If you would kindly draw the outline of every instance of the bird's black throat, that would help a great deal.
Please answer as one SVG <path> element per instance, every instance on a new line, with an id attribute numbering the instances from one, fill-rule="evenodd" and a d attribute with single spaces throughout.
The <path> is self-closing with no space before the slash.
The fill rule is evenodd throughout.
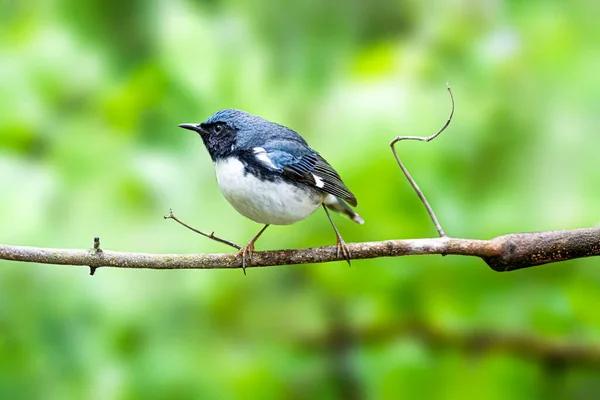
<path id="1" fill-rule="evenodd" d="M 227 158 L 233 155 L 237 137 L 237 133 L 234 129 L 227 127 L 223 129 L 220 133 L 215 133 L 212 127 L 207 127 L 199 132 L 206 148 L 213 162 Z"/>

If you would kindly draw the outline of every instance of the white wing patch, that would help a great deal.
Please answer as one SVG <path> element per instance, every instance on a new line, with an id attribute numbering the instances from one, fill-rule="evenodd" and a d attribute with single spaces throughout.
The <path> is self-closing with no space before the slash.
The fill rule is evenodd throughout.
<path id="1" fill-rule="evenodd" d="M 277 169 L 277 168 L 272 162 L 269 158 L 265 149 L 261 147 L 256 147 L 252 149 L 258 161 L 262 162 L 262 163 L 271 168 Z"/>
<path id="2" fill-rule="evenodd" d="M 314 174 L 312 174 L 312 175 L 315 180 L 315 186 L 319 188 L 323 188 L 324 186 L 324 182 L 322 178 Z"/>

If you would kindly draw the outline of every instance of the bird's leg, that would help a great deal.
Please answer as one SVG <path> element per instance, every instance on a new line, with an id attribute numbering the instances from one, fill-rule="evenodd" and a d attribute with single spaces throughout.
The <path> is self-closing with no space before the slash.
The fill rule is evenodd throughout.
<path id="1" fill-rule="evenodd" d="M 245 276 L 246 274 L 245 270 L 247 263 L 247 259 L 250 259 L 254 250 L 254 245 L 258 238 L 259 238 L 269 225 L 270 224 L 266 224 L 251 240 L 248 244 L 239 250 L 238 255 L 242 257 L 242 267 Z"/>
<path id="2" fill-rule="evenodd" d="M 343 239 L 334 223 L 326 206 L 323 203 L 323 207 L 332 226 L 335 232 L 337 241 L 337 255 L 339 258 L 341 253 L 350 266 L 351 264 L 350 259 L 351 255 L 350 251 Z"/>

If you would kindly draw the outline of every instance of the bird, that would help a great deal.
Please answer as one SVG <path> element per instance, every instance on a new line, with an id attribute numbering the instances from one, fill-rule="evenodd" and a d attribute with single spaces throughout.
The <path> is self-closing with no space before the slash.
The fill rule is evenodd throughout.
<path id="1" fill-rule="evenodd" d="M 342 213 L 358 224 L 363 224 L 364 220 L 351 207 L 357 207 L 357 199 L 344 183 L 333 167 L 294 130 L 238 109 L 225 109 L 216 112 L 203 122 L 179 124 L 180 128 L 198 132 L 213 162 L 217 183 L 224 197 L 240 214 L 265 226 L 237 253 L 242 260 L 242 268 L 245 275 L 258 239 L 270 225 L 288 225 L 307 218 L 319 208 L 323 208 L 335 232 L 338 258 L 342 254 L 349 265 L 351 255 L 328 210 Z"/>

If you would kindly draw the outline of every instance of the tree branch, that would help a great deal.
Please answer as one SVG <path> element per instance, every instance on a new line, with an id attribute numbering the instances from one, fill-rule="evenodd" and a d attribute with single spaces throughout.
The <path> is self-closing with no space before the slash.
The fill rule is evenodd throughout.
<path id="1" fill-rule="evenodd" d="M 432 254 L 473 256 L 481 258 L 495 271 L 509 271 L 549 263 L 584 257 L 600 255 L 600 228 L 584 228 L 571 230 L 509 234 L 489 240 L 462 239 L 449 237 L 372 242 L 348 243 L 352 259 L 360 259 L 414 255 L 428 255 Z M 167 269 L 197 269 L 242 268 L 241 259 L 235 253 L 215 254 L 156 254 L 115 252 L 96 248 L 88 250 L 56 249 L 19 246 L 0 245 L 0 259 L 49 264 L 88 266 L 92 268 L 105 267 Z M 320 263 L 346 260 L 337 255 L 337 246 L 326 246 L 293 250 L 279 250 L 255 252 L 252 257 L 252 263 L 246 268 L 313 263 Z"/>
<path id="2" fill-rule="evenodd" d="M 501 351 L 516 355 L 522 358 L 535 359 L 547 364 L 582 365 L 596 366 L 600 365 L 600 345 L 596 342 L 575 342 L 567 338 L 559 339 L 549 338 L 525 332 L 521 333 L 501 332 L 489 330 L 450 330 L 422 322 L 393 323 L 388 325 L 378 325 L 363 327 L 347 327 L 344 335 L 356 343 L 364 344 L 385 342 L 397 337 L 414 337 L 430 347 L 438 349 L 443 348 L 456 348 L 475 356 L 492 351 Z M 297 343 L 305 347 L 321 351 L 328 346 L 339 332 L 334 331 L 327 336 L 300 335 L 296 332 L 290 334 Z"/>

